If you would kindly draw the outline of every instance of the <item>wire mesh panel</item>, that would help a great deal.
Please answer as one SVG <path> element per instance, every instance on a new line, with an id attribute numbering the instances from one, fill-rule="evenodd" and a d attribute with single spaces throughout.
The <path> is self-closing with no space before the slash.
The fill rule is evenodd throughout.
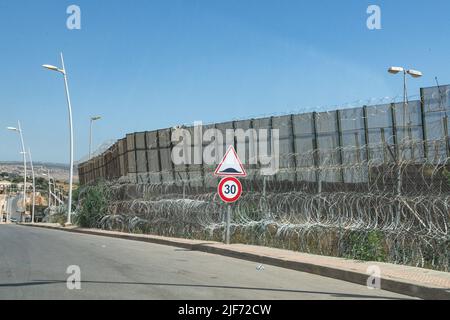
<path id="1" fill-rule="evenodd" d="M 426 145 L 429 160 L 435 162 L 441 161 L 449 156 L 448 143 L 449 130 L 448 121 L 448 114 L 450 110 L 450 86 L 437 87 L 425 88 L 421 90 L 422 96 L 425 127 Z"/>
<path id="2" fill-rule="evenodd" d="M 316 115 L 316 128 L 317 142 L 319 165 L 320 168 L 319 173 L 320 180 L 326 182 L 337 182 L 341 181 L 340 170 L 338 167 L 340 164 L 338 137 L 337 122 L 336 112 L 323 112 Z"/>
<path id="3" fill-rule="evenodd" d="M 203 131 L 202 150 L 204 157 L 202 166 L 203 174 L 203 179 L 204 187 L 208 190 L 214 190 L 217 186 L 217 178 L 214 177 L 214 172 L 217 166 L 220 162 L 223 156 L 223 141 L 224 137 L 221 131 L 217 129 L 215 124 L 203 125 Z"/>
<path id="4" fill-rule="evenodd" d="M 127 134 L 126 138 L 127 140 L 127 152 L 128 170 L 128 174 L 132 181 L 137 181 L 137 173 L 136 158 L 135 135 L 133 134 Z"/>
<path id="5" fill-rule="evenodd" d="M 293 129 L 295 141 L 295 147 L 297 154 L 297 177 L 298 181 L 312 182 L 316 182 L 314 155 L 314 151 L 313 120 L 312 113 L 308 114 L 294 115 L 293 120 Z"/>
<path id="6" fill-rule="evenodd" d="M 279 161 L 278 165 L 280 170 L 277 176 L 277 181 L 287 181 L 296 182 L 296 167 L 295 146 L 293 134 L 293 130 L 292 115 L 286 115 L 288 116 L 276 117 L 272 117 L 272 129 L 278 131 L 278 135 L 279 147 L 278 151 L 279 155 Z M 272 133 L 269 137 L 273 138 Z M 274 140 L 272 138 L 271 142 Z"/>
<path id="7" fill-rule="evenodd" d="M 450 86 L 421 89 L 421 101 L 411 101 L 316 113 L 297 114 L 212 124 L 198 128 L 193 127 L 169 128 L 150 132 L 129 134 L 100 155 L 79 165 L 80 184 L 90 184 L 103 178 L 110 181 L 106 186 L 110 200 L 107 213 L 96 226 L 106 228 L 220 241 L 224 227 L 225 206 L 217 197 L 216 190 L 219 179 L 212 174 L 229 145 L 234 145 L 250 176 L 242 180 L 245 192 L 233 208 L 232 241 L 278 247 L 315 253 L 360 259 L 361 246 L 366 247 L 375 241 L 379 251 L 375 259 L 420 266 L 449 271 L 449 239 L 450 185 L 448 112 L 450 108 Z M 279 152 L 279 170 L 275 175 L 265 176 L 262 171 L 270 165 L 262 160 L 270 159 Z M 186 138 L 186 144 L 181 148 L 188 156 L 185 163 L 174 163 L 173 155 L 180 151 L 177 147 Z M 274 150 L 274 141 L 278 139 L 278 151 Z M 183 132 L 181 136 L 175 133 L 179 129 Z"/>
<path id="8" fill-rule="evenodd" d="M 243 120 L 239 121 L 235 121 L 233 124 L 234 128 L 234 132 L 236 147 L 236 151 L 240 159 L 247 169 L 248 179 L 253 179 L 255 174 L 256 165 L 258 161 L 258 141 L 257 139 L 258 135 L 253 120 Z M 230 146 L 228 144 L 226 147 Z"/>
<path id="9" fill-rule="evenodd" d="M 160 174 L 161 168 L 159 149 L 158 142 L 158 131 L 150 131 L 146 133 L 146 152 L 148 172 L 148 181 L 151 183 L 156 183 L 161 182 L 161 178 Z"/>
<path id="10" fill-rule="evenodd" d="M 146 133 L 144 132 L 134 133 L 135 149 L 136 168 L 137 178 L 139 183 L 147 183 L 147 165 L 146 142 Z"/>
<path id="11" fill-rule="evenodd" d="M 368 157 L 372 164 L 380 164 L 385 162 L 394 161 L 396 157 L 396 139 L 395 134 L 396 132 L 393 127 L 395 123 L 394 121 L 393 112 L 395 112 L 391 104 L 387 104 L 381 105 L 367 107 L 367 121 L 368 143 Z"/>
<path id="12" fill-rule="evenodd" d="M 254 170 L 249 173 L 251 179 L 255 181 L 264 179 L 264 175 L 266 180 L 275 178 L 272 174 L 268 176 L 267 172 L 271 172 L 270 168 L 271 168 L 273 159 L 272 154 L 273 151 L 272 134 L 271 130 L 273 126 L 273 117 L 266 117 L 268 118 L 253 119 L 253 127 L 256 133 L 255 149 L 254 152 L 257 159 L 257 164 L 253 166 Z"/>
<path id="13" fill-rule="evenodd" d="M 396 120 L 397 140 L 400 147 L 399 150 L 399 159 L 410 160 L 416 159 L 418 161 L 422 161 L 424 157 L 423 144 L 422 118 L 421 105 L 420 101 L 411 101 L 406 104 L 400 103 L 394 104 Z"/>

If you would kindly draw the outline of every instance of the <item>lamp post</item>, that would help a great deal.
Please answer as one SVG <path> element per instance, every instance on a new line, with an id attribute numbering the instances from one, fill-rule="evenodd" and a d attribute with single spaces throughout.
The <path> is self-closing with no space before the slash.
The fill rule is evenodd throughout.
<path id="1" fill-rule="evenodd" d="M 7 197 L 7 201 L 6 206 L 7 204 L 6 212 L 7 216 L 6 217 L 6 223 L 10 223 L 10 204 L 11 198 L 10 200 L 11 192 L 11 186 L 10 184 L 7 188 L 8 192 Z"/>
<path id="2" fill-rule="evenodd" d="M 92 132 L 93 122 L 101 119 L 101 116 L 92 116 L 90 119 L 90 124 L 89 141 L 89 160 L 91 159 L 92 149 Z"/>
<path id="3" fill-rule="evenodd" d="M 33 191 L 32 200 L 32 219 L 31 223 L 34 224 L 35 220 L 35 197 L 36 193 L 35 182 L 35 177 L 34 168 L 33 164 L 31 151 L 29 147 L 28 150 L 28 152 L 30 163 L 32 174 L 32 187 Z"/>
<path id="4" fill-rule="evenodd" d="M 418 78 L 422 76 L 422 72 L 412 69 L 408 69 L 401 67 L 390 67 L 388 70 L 389 73 L 394 74 L 401 72 L 403 73 L 403 104 L 404 108 L 403 112 L 404 118 L 403 116 L 404 126 L 405 128 L 406 124 L 406 110 L 408 102 L 407 101 L 407 80 L 406 82 L 407 76 L 405 75 L 409 74 L 409 75 L 414 78 Z"/>
<path id="5" fill-rule="evenodd" d="M 56 67 L 52 65 L 43 65 L 44 68 L 61 73 L 63 76 L 64 80 L 66 97 L 68 106 L 69 119 L 70 135 L 70 166 L 69 187 L 68 208 L 67 225 L 71 224 L 72 199 L 73 177 L 73 129 L 72 114 L 72 110 L 69 91 L 68 84 L 66 68 L 65 69 L 63 54 L 60 54 L 61 59 L 62 69 Z"/>
<path id="6" fill-rule="evenodd" d="M 25 146 L 24 143 L 23 134 L 21 126 L 20 121 L 18 121 L 18 127 L 7 127 L 8 130 L 17 132 L 19 133 L 22 149 L 21 155 L 22 154 L 23 155 L 24 169 L 24 178 L 23 197 L 23 205 L 25 215 L 26 213 L 26 191 L 27 175 L 26 156 Z"/>
<path id="7" fill-rule="evenodd" d="M 47 175 L 46 173 L 42 173 L 43 176 L 47 176 L 48 178 L 48 208 L 50 211 L 51 203 L 51 199 L 52 195 L 51 188 L 51 182 L 50 171 L 51 170 L 47 169 Z"/>
<path id="8" fill-rule="evenodd" d="M 393 66 L 388 69 L 388 72 L 392 74 L 396 74 L 400 72 L 403 73 L 403 131 L 406 127 L 406 119 L 408 103 L 407 98 L 407 74 L 414 78 L 418 78 L 422 76 L 422 72 L 412 69 L 408 69 L 401 67 L 397 67 Z M 401 167 L 400 162 L 402 158 L 397 146 L 397 158 L 396 160 L 398 169 L 397 176 L 397 194 L 401 196 L 402 182 L 401 171 Z"/>

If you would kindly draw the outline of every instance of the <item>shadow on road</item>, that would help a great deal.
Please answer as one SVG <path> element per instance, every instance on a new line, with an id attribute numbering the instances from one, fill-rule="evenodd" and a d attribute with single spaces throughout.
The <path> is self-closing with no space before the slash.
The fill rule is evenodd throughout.
<path id="1" fill-rule="evenodd" d="M 339 298 L 374 299 L 404 300 L 404 298 L 400 298 L 392 297 L 355 294 L 338 293 L 332 292 L 310 291 L 289 289 L 273 288 L 246 287 L 234 286 L 216 285 L 194 284 L 159 283 L 128 282 L 102 281 L 95 281 L 85 280 L 81 283 L 98 284 L 106 284 L 129 285 L 161 286 L 187 287 L 204 288 L 226 289 L 243 290 L 270 291 L 276 292 L 293 293 L 328 295 Z M 16 283 L 8 283 L 0 284 L 0 288 L 5 287 L 17 287 L 32 286 L 58 284 L 66 284 L 67 280 L 35 280 L 30 282 Z"/>

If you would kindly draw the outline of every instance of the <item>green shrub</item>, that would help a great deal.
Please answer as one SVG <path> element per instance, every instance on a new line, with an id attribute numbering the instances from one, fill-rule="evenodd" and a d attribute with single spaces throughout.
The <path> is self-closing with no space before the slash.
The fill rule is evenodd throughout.
<path id="1" fill-rule="evenodd" d="M 56 212 L 50 215 L 50 219 L 49 222 L 53 223 L 57 223 L 61 225 L 62 226 L 64 226 L 67 221 L 67 207 L 64 205 L 63 205 L 56 208 Z"/>
<path id="2" fill-rule="evenodd" d="M 386 261 L 386 253 L 383 244 L 383 236 L 381 232 L 373 230 L 366 232 L 352 232 L 345 241 L 346 252 L 345 256 L 349 258 L 366 261 Z"/>
<path id="3" fill-rule="evenodd" d="M 78 226 L 83 227 L 96 227 L 101 218 L 107 214 L 107 209 L 109 201 L 109 197 L 108 188 L 104 182 L 99 182 L 98 184 L 86 186 L 78 191 L 76 197 L 78 201 L 78 205 L 74 221 Z"/>

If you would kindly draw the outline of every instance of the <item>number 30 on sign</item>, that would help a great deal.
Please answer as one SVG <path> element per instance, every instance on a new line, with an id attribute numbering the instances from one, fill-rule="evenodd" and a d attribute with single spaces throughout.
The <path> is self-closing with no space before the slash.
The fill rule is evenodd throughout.
<path id="1" fill-rule="evenodd" d="M 218 193 L 222 200 L 227 203 L 231 203 L 237 201 L 240 197 L 242 193 L 242 186 L 240 182 L 237 178 L 233 177 L 226 177 L 221 180 L 218 186 Z"/>

